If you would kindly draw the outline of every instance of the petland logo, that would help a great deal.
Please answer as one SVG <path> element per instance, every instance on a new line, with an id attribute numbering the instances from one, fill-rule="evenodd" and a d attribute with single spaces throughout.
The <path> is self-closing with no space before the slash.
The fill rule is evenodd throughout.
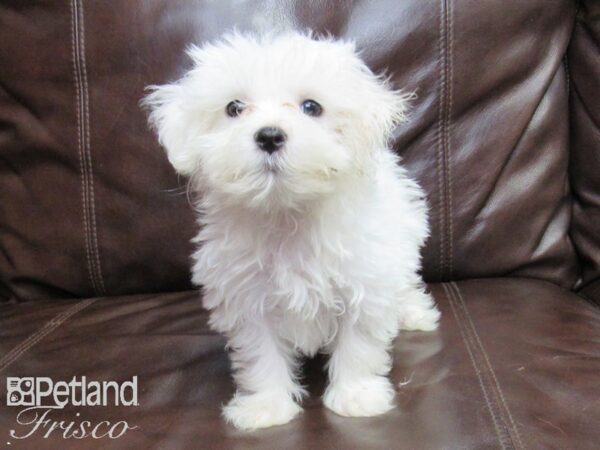
<path id="1" fill-rule="evenodd" d="M 51 436 L 60 435 L 65 439 L 103 438 L 118 439 L 130 430 L 138 428 L 123 421 L 114 422 L 104 421 L 96 423 L 81 419 L 81 413 L 77 412 L 75 421 L 51 420 L 52 411 L 61 410 L 67 405 L 79 407 L 134 406 L 138 406 L 138 380 L 136 375 L 131 380 L 120 383 L 113 381 L 88 381 L 86 377 L 74 377 L 68 381 L 54 381 L 48 377 L 7 377 L 7 406 L 18 406 L 25 407 L 16 416 L 17 424 L 22 427 L 18 430 L 10 430 L 10 436 L 14 439 L 25 439 L 37 435 L 46 439 Z"/>

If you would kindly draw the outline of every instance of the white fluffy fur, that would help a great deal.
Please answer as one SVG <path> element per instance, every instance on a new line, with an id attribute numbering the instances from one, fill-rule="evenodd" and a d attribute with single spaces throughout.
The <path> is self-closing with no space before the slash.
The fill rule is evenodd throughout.
<path id="1" fill-rule="evenodd" d="M 193 282 L 203 287 L 204 306 L 211 311 L 210 326 L 227 336 L 238 392 L 224 410 L 224 416 L 238 428 L 252 429 L 286 423 L 302 411 L 298 403 L 306 392 L 298 381 L 298 358 L 323 351 L 331 355 L 328 367 L 330 383 L 323 398 L 326 407 L 343 416 L 369 416 L 384 413 L 393 407 L 394 388 L 386 376 L 391 368 L 390 345 L 400 329 L 435 330 L 440 315 L 420 277 L 420 250 L 428 234 L 426 207 L 420 187 L 409 178 L 386 143 L 394 126 L 403 120 L 407 96 L 390 89 L 385 80 L 373 74 L 359 58 L 352 43 L 292 33 L 257 37 L 233 34 L 216 43 L 188 49 L 195 66 L 177 83 L 154 87 L 145 101 L 151 108 L 151 120 L 175 170 L 190 177 L 191 187 L 200 194 L 198 248 L 193 257 Z M 280 126 L 289 136 L 284 148 L 270 155 L 258 149 L 252 137 L 263 126 Z M 314 99 L 324 106 L 323 116 L 310 118 L 298 108 L 304 99 Z M 236 98 L 249 104 L 240 117 L 227 117 L 224 106 Z"/>

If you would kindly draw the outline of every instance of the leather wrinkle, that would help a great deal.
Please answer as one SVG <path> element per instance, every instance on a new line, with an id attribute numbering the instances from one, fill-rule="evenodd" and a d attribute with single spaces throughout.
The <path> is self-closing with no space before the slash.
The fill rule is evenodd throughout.
<path id="1" fill-rule="evenodd" d="M 497 186 L 511 161 L 518 150 L 540 108 L 543 101 L 547 98 L 550 88 L 559 74 L 562 64 L 559 64 L 556 71 L 554 73 L 549 79 L 548 83 L 544 88 L 537 103 L 530 116 L 511 149 L 507 158 L 503 161 L 499 171 L 491 187 L 488 191 L 480 206 L 479 211 L 475 216 L 476 220 L 479 216 L 479 215 L 489 202 L 494 193 L 498 191 Z M 557 207 L 561 207 L 563 205 L 558 204 Z M 554 213 L 550 217 L 555 218 Z M 519 269 L 516 267 L 515 271 Z"/>
<path id="2" fill-rule="evenodd" d="M 580 25 L 580 28 L 584 31 L 589 42 L 600 52 L 600 44 L 593 35 L 593 32 L 589 29 L 589 25 L 584 21 L 577 21 L 575 25 Z"/>
<path id="3" fill-rule="evenodd" d="M 40 328 L 15 347 L 0 359 L 0 373 L 7 368 L 26 352 L 51 333 L 66 322 L 71 317 L 93 304 L 99 298 L 92 298 L 90 299 L 82 300 L 67 308 L 47 322 Z"/>
<path id="4" fill-rule="evenodd" d="M 18 94 L 13 90 L 4 82 L 0 78 L 0 91 L 4 93 L 6 97 L 14 101 L 18 106 L 22 108 L 22 111 L 32 117 L 37 121 L 40 121 L 40 116 L 36 112 L 35 108 L 30 104 L 24 96 Z"/>
<path id="5" fill-rule="evenodd" d="M 557 216 L 561 213 L 561 211 L 565 205 L 562 203 L 557 203 L 552 207 L 552 211 L 549 211 L 548 217 L 544 224 L 543 228 L 543 232 L 539 233 L 535 240 L 531 246 L 532 252 L 531 250 L 532 255 L 536 255 L 537 250 L 546 236 L 548 231 L 556 220 Z M 509 272 L 509 275 L 517 271 L 521 268 L 533 264 L 535 260 L 522 263 L 520 267 L 515 268 L 513 271 Z M 570 236 L 567 234 L 564 238 L 570 240 Z M 570 216 L 573 213 L 569 212 Z"/>
<path id="6" fill-rule="evenodd" d="M 594 114 L 589 110 L 589 106 L 580 92 L 577 88 L 577 84 L 573 82 L 571 91 L 578 99 L 587 117 L 595 128 L 600 131 L 600 124 L 595 121 Z"/>

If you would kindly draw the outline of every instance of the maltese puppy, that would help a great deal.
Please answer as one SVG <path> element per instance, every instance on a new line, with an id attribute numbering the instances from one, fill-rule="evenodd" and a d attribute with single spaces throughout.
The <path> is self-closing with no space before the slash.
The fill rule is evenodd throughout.
<path id="1" fill-rule="evenodd" d="M 151 109 L 150 120 L 176 172 L 190 177 L 190 188 L 199 194 L 198 204 L 200 231 L 194 241 L 199 245 L 193 256 L 193 282 L 203 289 L 203 304 L 210 312 L 210 326 L 227 337 L 237 391 L 223 411 L 225 418 L 240 429 L 253 429 L 287 423 L 302 411 L 299 402 L 306 393 L 298 378 L 300 358 L 322 352 L 330 355 L 328 366 L 329 384 L 323 397 L 324 405 L 341 416 L 361 417 L 379 415 L 393 408 L 394 387 L 387 377 L 391 367 L 390 346 L 399 330 L 435 330 L 440 315 L 420 276 L 420 250 L 428 234 L 427 212 L 422 189 L 410 178 L 387 143 L 393 129 L 403 118 L 409 95 L 392 90 L 385 79 L 372 73 L 359 57 L 353 43 L 298 33 L 262 36 L 246 36 L 234 33 L 217 42 L 187 50 L 195 65 L 180 81 L 152 88 L 144 103 Z"/>

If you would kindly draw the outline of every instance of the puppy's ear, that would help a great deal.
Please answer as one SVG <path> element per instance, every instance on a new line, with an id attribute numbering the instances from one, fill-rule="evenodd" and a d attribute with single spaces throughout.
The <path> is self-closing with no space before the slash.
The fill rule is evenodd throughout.
<path id="1" fill-rule="evenodd" d="M 406 121 L 406 116 L 410 101 L 416 96 L 412 93 L 406 93 L 393 89 L 389 80 L 371 74 L 367 79 L 370 86 L 366 89 L 368 98 L 365 103 L 367 105 L 365 115 L 368 127 L 368 133 L 370 133 L 373 144 L 377 146 L 385 146 L 396 126 Z"/>
<path id="2" fill-rule="evenodd" d="M 156 130 L 160 143 L 166 150 L 169 161 L 178 173 L 188 176 L 195 172 L 198 162 L 198 157 L 191 144 L 193 137 L 190 131 L 194 129 L 191 123 L 184 104 L 185 96 L 183 87 L 178 84 L 168 84 L 160 86 L 151 86 L 147 89 L 152 92 L 143 99 L 142 105 L 150 110 L 149 121 L 152 127 Z"/>

